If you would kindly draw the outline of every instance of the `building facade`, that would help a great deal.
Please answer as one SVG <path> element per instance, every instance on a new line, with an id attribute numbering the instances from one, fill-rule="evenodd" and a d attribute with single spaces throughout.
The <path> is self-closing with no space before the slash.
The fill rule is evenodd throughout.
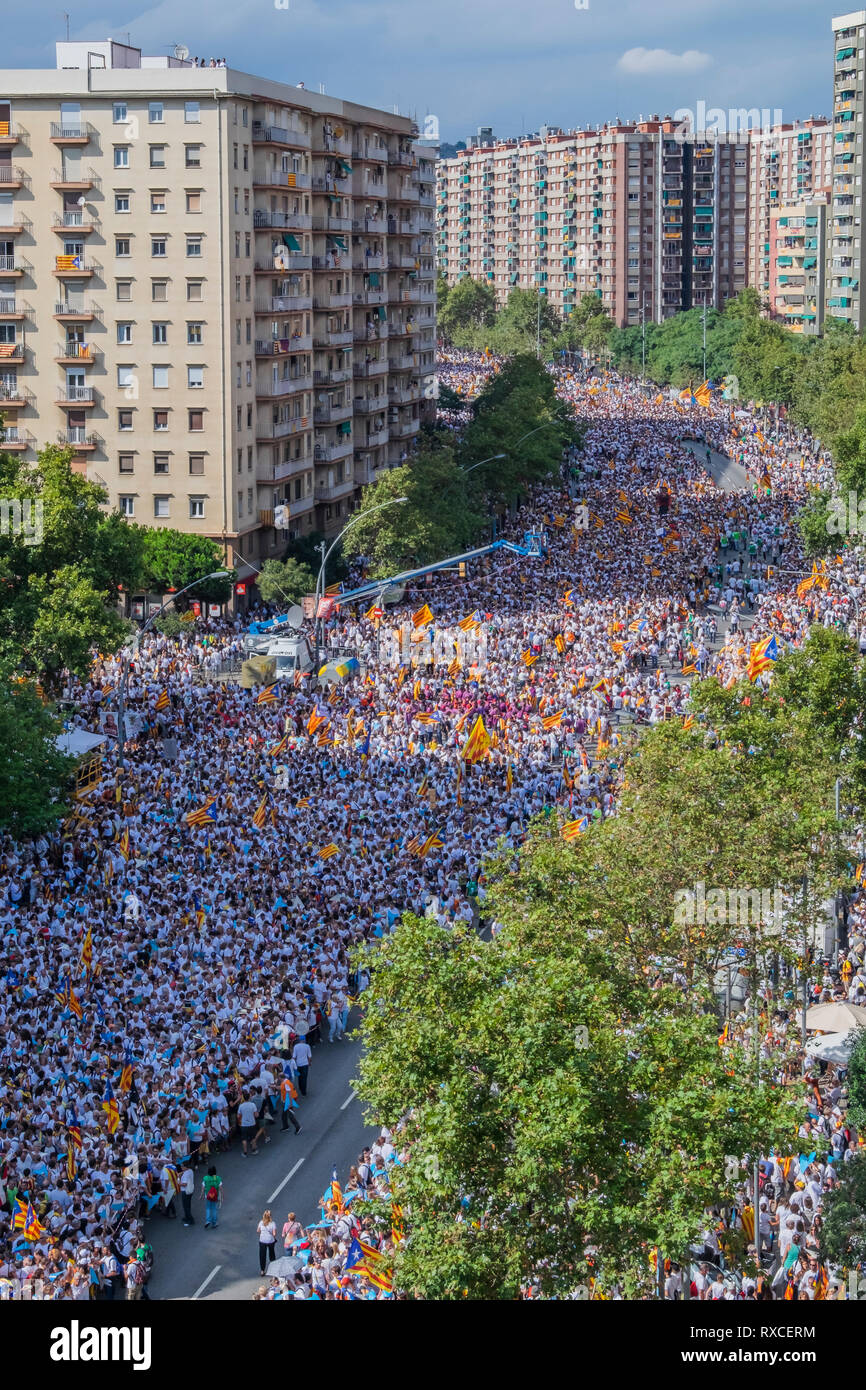
<path id="1" fill-rule="evenodd" d="M 819 201 L 780 206 L 771 217 L 769 244 L 769 276 L 768 297 L 771 313 L 793 331 L 812 337 L 822 332 L 824 321 L 825 271 L 827 260 L 827 224 L 828 202 L 823 198 Z"/>
<path id="2" fill-rule="evenodd" d="M 862 257 L 862 213 L 864 150 L 864 56 L 866 52 L 866 11 L 862 10 L 832 19 L 834 43 L 833 102 L 834 146 L 831 220 L 826 287 L 826 313 L 828 319 L 835 318 L 852 323 L 859 332 L 864 326 L 860 285 Z"/>
<path id="3" fill-rule="evenodd" d="M 136 520 L 206 535 L 235 548 L 229 563 L 254 565 L 311 530 L 334 531 L 343 524 L 363 485 L 408 456 L 421 424 L 424 377 L 432 373 L 435 349 L 434 152 L 417 144 L 412 120 L 227 69 L 194 67 L 186 60 L 156 58 L 110 41 L 104 44 L 59 43 L 57 71 L 0 71 L 0 405 L 5 420 L 5 446 L 32 460 L 43 443 L 69 444 L 77 467 L 106 486 L 110 504 Z"/>

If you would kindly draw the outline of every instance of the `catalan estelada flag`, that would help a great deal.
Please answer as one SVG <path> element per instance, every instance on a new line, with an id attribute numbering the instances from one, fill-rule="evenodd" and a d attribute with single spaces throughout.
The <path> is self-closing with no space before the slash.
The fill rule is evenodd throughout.
<path id="1" fill-rule="evenodd" d="M 310 714 L 307 724 L 307 734 L 312 737 L 322 724 L 329 722 L 329 717 L 325 714 L 320 713 L 316 708 Z"/>
<path id="2" fill-rule="evenodd" d="M 277 697 L 274 684 L 262 688 L 256 698 L 256 704 L 261 705 L 270 704 L 275 702 Z"/>
<path id="3" fill-rule="evenodd" d="M 332 843 L 320 849 L 317 853 L 317 857 L 322 860 L 326 860 L 339 853 L 339 849 L 337 845 Z"/>
<path id="4" fill-rule="evenodd" d="M 471 763 L 477 761 L 485 755 L 491 745 L 491 739 L 484 725 L 483 718 L 480 714 L 474 724 L 461 755 L 464 761 Z"/>
<path id="5" fill-rule="evenodd" d="M 442 848 L 444 843 L 441 837 L 441 832 L 435 829 L 423 843 L 417 852 L 419 858 L 424 859 L 432 849 L 438 849 Z"/>
<path id="6" fill-rule="evenodd" d="M 770 667 L 778 658 L 778 649 L 775 637 L 771 637 L 751 646 L 747 669 L 747 676 L 750 681 L 755 680 L 759 674 Z"/>
<path id="7" fill-rule="evenodd" d="M 483 615 L 480 610 L 476 610 L 458 623 L 458 627 L 463 631 L 468 632 L 477 628 L 483 619 Z"/>
<path id="8" fill-rule="evenodd" d="M 106 1077 L 106 1086 L 102 1105 L 107 1117 L 107 1126 L 109 1134 L 113 1135 L 119 1126 L 120 1120 L 118 1106 L 111 1087 L 110 1079 Z"/>
<path id="9" fill-rule="evenodd" d="M 155 704 L 155 711 L 160 712 L 170 708 L 171 704 L 169 696 L 166 690 L 164 688 L 160 693 Z"/>
<path id="10" fill-rule="evenodd" d="M 128 1048 L 126 1048 L 124 1062 L 118 1088 L 121 1094 L 125 1094 L 131 1089 L 133 1077 L 132 1058 Z"/>
<path id="11" fill-rule="evenodd" d="M 564 840 L 569 841 L 576 838 L 586 830 L 590 822 L 588 817 L 584 816 L 568 822 L 562 827 L 561 834 Z"/>
<path id="12" fill-rule="evenodd" d="M 252 823 L 255 828 L 260 829 L 264 827 L 267 811 L 267 792 L 262 798 L 253 815 L 252 819 Z"/>
<path id="13" fill-rule="evenodd" d="M 214 812 L 215 804 L 215 798 L 211 798 L 205 805 L 187 814 L 185 818 L 187 825 L 191 828 L 195 828 L 216 823 L 216 818 Z"/>
<path id="14" fill-rule="evenodd" d="M 274 757 L 280 756 L 287 750 L 288 742 L 288 735 L 285 735 L 278 743 L 268 750 L 269 756 Z"/>
<path id="15" fill-rule="evenodd" d="M 128 829 L 123 831 L 118 844 L 118 850 L 126 862 L 130 856 L 130 838 Z"/>
<path id="16" fill-rule="evenodd" d="M 539 653 L 533 653 L 531 648 L 529 648 L 521 654 L 521 659 L 528 669 L 538 659 Z"/>

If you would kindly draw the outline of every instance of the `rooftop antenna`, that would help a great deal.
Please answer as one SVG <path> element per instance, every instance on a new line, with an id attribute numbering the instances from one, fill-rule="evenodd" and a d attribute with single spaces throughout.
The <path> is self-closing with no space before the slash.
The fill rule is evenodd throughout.
<path id="1" fill-rule="evenodd" d="M 184 44 L 176 44 L 174 47 L 174 56 L 178 61 L 185 62 L 189 56 L 189 48 Z"/>
<path id="2" fill-rule="evenodd" d="M 66 25 L 66 41 L 69 42 L 70 32 L 70 17 L 68 13 L 64 13 L 64 17 Z"/>

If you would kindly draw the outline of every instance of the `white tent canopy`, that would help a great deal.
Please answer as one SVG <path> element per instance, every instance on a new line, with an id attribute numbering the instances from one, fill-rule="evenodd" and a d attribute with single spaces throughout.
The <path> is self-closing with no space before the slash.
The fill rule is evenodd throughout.
<path id="1" fill-rule="evenodd" d="M 56 737 L 55 744 L 58 751 L 68 756 L 78 757 L 92 752 L 98 747 L 106 743 L 106 738 L 81 729 L 68 729 Z"/>

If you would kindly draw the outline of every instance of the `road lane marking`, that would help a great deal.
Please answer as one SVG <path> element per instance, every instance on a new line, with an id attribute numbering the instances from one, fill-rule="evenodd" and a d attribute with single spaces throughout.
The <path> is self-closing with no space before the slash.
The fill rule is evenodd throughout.
<path id="1" fill-rule="evenodd" d="M 272 1193 L 268 1199 L 269 1204 L 273 1202 L 294 1175 L 305 1160 L 302 1156 L 296 1163 L 283 1180 L 276 1190 Z"/>
<path id="2" fill-rule="evenodd" d="M 357 1096 L 357 1093 L 354 1089 L 350 1094 L 348 1098 L 340 1107 L 341 1111 L 346 1109 Z"/>
<path id="3" fill-rule="evenodd" d="M 192 1297 L 192 1301 L 198 1299 L 205 1289 L 221 1268 L 221 1266 L 217 1264 L 204 1281 L 196 1292 Z"/>

